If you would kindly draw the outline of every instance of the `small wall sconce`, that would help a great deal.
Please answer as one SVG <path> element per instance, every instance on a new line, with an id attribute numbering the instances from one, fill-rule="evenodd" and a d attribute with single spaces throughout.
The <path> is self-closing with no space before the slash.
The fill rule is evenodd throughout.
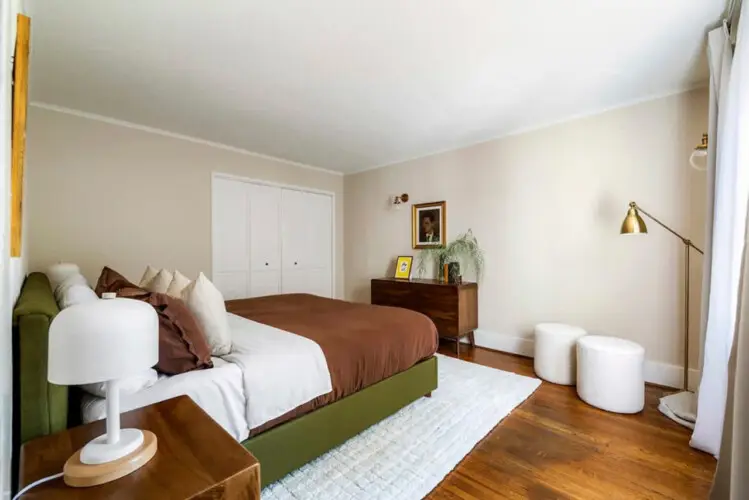
<path id="1" fill-rule="evenodd" d="M 705 171 L 707 168 L 707 162 L 708 134 L 703 134 L 701 144 L 695 147 L 690 157 L 689 162 L 691 166 L 697 170 L 701 171 Z M 704 160 L 699 163 L 696 160 L 696 158 L 704 158 Z"/>
<path id="2" fill-rule="evenodd" d="M 401 205 L 407 203 L 409 199 L 409 195 L 406 193 L 404 193 L 398 196 L 394 196 L 393 199 L 392 203 L 395 209 L 399 209 Z"/>

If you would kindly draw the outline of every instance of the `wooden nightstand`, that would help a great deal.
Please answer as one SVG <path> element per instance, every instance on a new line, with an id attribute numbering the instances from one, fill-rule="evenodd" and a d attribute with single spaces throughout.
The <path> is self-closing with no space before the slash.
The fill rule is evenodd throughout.
<path id="1" fill-rule="evenodd" d="M 121 427 L 133 427 L 152 431 L 158 438 L 158 449 L 153 459 L 140 469 L 131 474 L 107 484 L 86 488 L 73 488 L 66 486 L 61 478 L 39 485 L 23 495 L 22 500 L 46 498 L 83 500 L 108 498 L 117 499 L 229 499 L 260 500 L 260 466 L 257 460 L 215 422 L 187 396 L 182 396 L 122 414 Z M 21 449 L 19 479 L 21 487 L 41 478 L 59 473 L 68 457 L 91 439 L 106 432 L 103 420 L 27 442 Z"/>
<path id="2" fill-rule="evenodd" d="M 371 279 L 371 304 L 400 307 L 417 311 L 431 318 L 438 330 L 440 337 L 456 341 L 457 354 L 459 355 L 461 338 L 467 335 L 472 346 L 475 345 L 474 331 L 478 326 L 478 285 L 473 282 L 464 282 L 460 284 L 447 283 L 436 280 L 418 279 L 407 280 L 391 278 Z"/>

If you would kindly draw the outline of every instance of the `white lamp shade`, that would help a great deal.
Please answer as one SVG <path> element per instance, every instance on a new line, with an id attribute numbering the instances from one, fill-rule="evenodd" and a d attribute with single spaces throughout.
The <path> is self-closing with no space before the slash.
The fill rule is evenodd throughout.
<path id="1" fill-rule="evenodd" d="M 48 381 L 60 385 L 74 385 L 109 381 L 141 373 L 158 362 L 158 316 L 150 304 L 132 299 L 116 298 L 80 304 L 62 310 L 54 319 L 49 330 Z"/>

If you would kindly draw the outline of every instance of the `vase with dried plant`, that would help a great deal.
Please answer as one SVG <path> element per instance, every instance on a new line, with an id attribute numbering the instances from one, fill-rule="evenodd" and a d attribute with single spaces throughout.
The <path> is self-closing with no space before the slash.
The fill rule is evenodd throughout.
<path id="1" fill-rule="evenodd" d="M 445 264 L 458 263 L 464 268 L 466 264 L 475 272 L 477 281 L 480 281 L 483 273 L 484 263 L 484 254 L 470 228 L 466 233 L 461 234 L 453 240 L 443 247 L 423 249 L 418 253 L 416 271 L 418 276 L 423 277 L 428 263 L 436 264 L 437 275 L 441 280 L 443 275 L 442 272 Z M 451 276 L 450 282 L 455 278 Z"/>

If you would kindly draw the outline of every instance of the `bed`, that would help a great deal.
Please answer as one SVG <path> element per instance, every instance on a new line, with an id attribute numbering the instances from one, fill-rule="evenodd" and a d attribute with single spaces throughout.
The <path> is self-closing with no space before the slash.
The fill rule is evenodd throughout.
<path id="1" fill-rule="evenodd" d="M 310 340 L 320 346 L 329 367 L 332 390 L 257 426 L 246 423 L 247 439 L 243 436 L 242 424 L 235 422 L 235 431 L 231 430 L 231 417 L 211 416 L 256 456 L 261 465 L 263 486 L 271 483 L 419 398 L 430 394 L 437 386 L 436 332 L 413 334 L 413 322 L 419 323 L 427 318 L 406 310 L 345 302 L 306 295 L 287 295 L 226 302 L 229 313 L 269 327 L 287 331 Z M 36 437 L 53 433 L 75 424 L 80 402 L 75 399 L 73 390 L 47 383 L 47 339 L 49 324 L 59 311 L 46 276 L 40 272 L 28 276 L 14 311 L 15 375 L 14 406 L 18 424 L 15 432 L 17 446 Z M 211 370 L 222 370 L 222 387 L 231 392 L 237 390 L 237 376 L 234 369 L 221 361 Z M 201 383 L 182 380 L 170 384 L 197 388 Z M 190 394 L 193 399 L 213 398 L 203 391 L 206 396 Z M 174 396 L 181 393 L 179 387 L 171 387 Z M 122 405 L 124 410 L 137 404 L 131 402 Z M 185 375 L 201 378 L 200 371 Z M 140 405 L 151 403 L 147 395 Z"/>

